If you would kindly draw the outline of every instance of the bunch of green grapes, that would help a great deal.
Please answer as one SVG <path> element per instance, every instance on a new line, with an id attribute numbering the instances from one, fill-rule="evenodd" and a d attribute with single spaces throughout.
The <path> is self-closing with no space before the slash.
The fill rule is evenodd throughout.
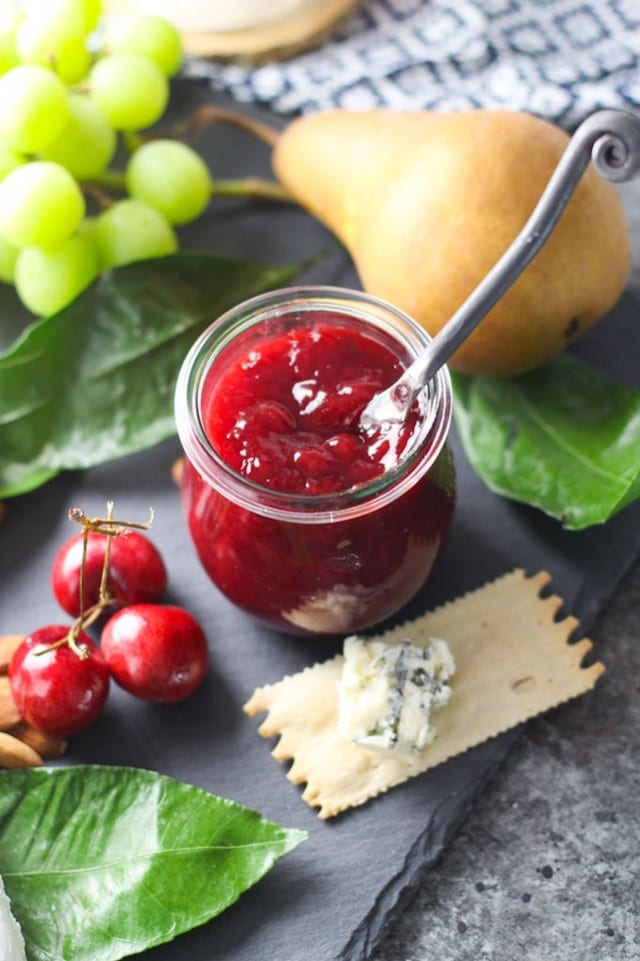
<path id="1" fill-rule="evenodd" d="M 101 24 L 101 0 L 26 0 L 18 6 L 0 8 L 0 280 L 14 284 L 21 302 L 36 315 L 47 316 L 67 305 L 106 268 L 173 252 L 178 248 L 174 227 L 197 218 L 208 205 L 212 181 L 207 166 L 196 151 L 175 139 L 146 140 L 138 134 L 161 119 L 169 100 L 169 79 L 179 68 L 183 57 L 180 36 L 173 25 L 160 17 L 140 15 Z M 103 183 L 117 183 L 125 194 L 89 217 L 86 198 Z M 128 162 L 123 172 L 109 170 L 120 140 L 128 144 Z"/>

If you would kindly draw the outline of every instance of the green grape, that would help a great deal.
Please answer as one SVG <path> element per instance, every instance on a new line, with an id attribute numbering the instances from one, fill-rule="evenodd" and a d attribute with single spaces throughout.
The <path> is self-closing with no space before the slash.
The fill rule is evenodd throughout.
<path id="1" fill-rule="evenodd" d="M 88 31 L 92 31 L 97 27 L 103 11 L 101 0 L 80 0 L 80 4 L 83 10 L 86 28 Z"/>
<path id="2" fill-rule="evenodd" d="M 11 284 L 14 282 L 15 269 L 19 251 L 16 247 L 9 243 L 0 236 L 0 281 Z"/>
<path id="3" fill-rule="evenodd" d="M 172 140 L 157 140 L 144 144 L 133 153 L 126 170 L 126 183 L 128 191 L 132 196 L 145 202 L 159 211 L 171 224 L 183 224 L 198 218 L 208 205 L 211 189 L 211 180 L 207 166 L 197 152 L 181 142 Z"/>
<path id="4" fill-rule="evenodd" d="M 18 27 L 16 42 L 19 55 L 24 62 L 37 64 L 54 70 L 65 84 L 71 85 L 80 81 L 88 74 L 91 63 L 91 58 L 86 45 L 84 33 L 78 24 L 61 16 L 54 5 L 42 13 L 29 15 Z"/>
<path id="5" fill-rule="evenodd" d="M 20 60 L 15 45 L 15 41 L 12 37 L 0 36 L 0 76 L 19 64 Z"/>
<path id="6" fill-rule="evenodd" d="M 101 0 L 20 0 L 20 5 L 26 17 L 46 17 L 52 20 L 63 20 L 76 32 L 87 35 L 93 31 L 97 25 L 102 12 L 102 5 Z"/>
<path id="7" fill-rule="evenodd" d="M 154 62 L 167 77 L 173 76 L 178 70 L 182 62 L 183 56 L 182 42 L 178 31 L 174 25 L 163 17 L 152 15 L 127 16 L 114 21 L 108 34 L 108 47 L 115 53 L 138 55 Z"/>
<path id="8" fill-rule="evenodd" d="M 99 269 L 97 253 L 91 243 L 83 237 L 75 235 L 66 239 L 61 245 L 51 249 L 29 247 L 20 251 L 17 259 L 14 282 L 19 298 L 28 309 L 40 316 L 48 316 L 60 310 L 77 297 L 97 276 Z"/>
<path id="9" fill-rule="evenodd" d="M 152 125 L 162 116 L 167 105 L 169 94 L 168 80 L 155 64 L 141 57 L 125 54 L 115 54 L 106 56 L 95 64 L 90 73 L 89 82 L 91 94 L 114 128 L 123 131 L 137 131 Z"/>
<path id="10" fill-rule="evenodd" d="M 63 17 L 68 20 L 79 21 L 82 29 L 85 34 L 89 34 L 97 27 L 102 11 L 102 5 L 101 0 L 55 0 L 55 4 Z M 50 3 L 52 0 L 44 0 L 45 3 Z"/>
<path id="11" fill-rule="evenodd" d="M 20 18 L 18 11 L 12 4 L 11 7 L 4 7 L 0 9 L 0 74 L 3 74 L 20 63 L 20 59 L 16 47 L 16 33 Z"/>
<path id="12" fill-rule="evenodd" d="M 67 91 L 61 79 L 45 67 L 29 64 L 20 64 L 0 77 L 0 139 L 13 150 L 26 153 L 36 153 L 60 136 L 69 119 L 69 105 Z"/>
<path id="13" fill-rule="evenodd" d="M 103 212 L 96 218 L 93 233 L 101 263 L 106 267 L 118 266 L 140 260 L 163 256 L 174 252 L 177 248 L 177 241 L 171 226 L 158 211 L 137 199 L 125 199 L 118 202 Z"/>
<path id="14" fill-rule="evenodd" d="M 86 239 L 97 249 L 95 234 L 96 217 L 85 217 L 78 226 L 76 230 L 76 235 L 81 236 Z"/>
<path id="15" fill-rule="evenodd" d="M 9 173 L 26 162 L 24 157 L 11 150 L 0 143 L 0 182 Z"/>
<path id="16" fill-rule="evenodd" d="M 71 92 L 69 96 L 70 118 L 69 122 L 58 139 L 41 151 L 40 158 L 62 164 L 77 180 L 92 180 L 110 164 L 116 149 L 117 135 L 98 105 L 94 100 L 86 95 Z"/>
<path id="17" fill-rule="evenodd" d="M 100 255 L 99 245 L 97 237 L 97 218 L 93 217 L 85 217 L 79 225 L 74 235 L 82 238 L 88 242 L 93 247 L 100 270 L 103 266 Z"/>
<path id="18" fill-rule="evenodd" d="M 17 247 L 53 247 L 58 245 L 74 232 L 83 217 L 85 208 L 84 199 L 79 187 L 69 172 L 58 164 L 42 161 L 35 161 L 24 164 L 9 173 L 0 184 L 0 235 Z"/>

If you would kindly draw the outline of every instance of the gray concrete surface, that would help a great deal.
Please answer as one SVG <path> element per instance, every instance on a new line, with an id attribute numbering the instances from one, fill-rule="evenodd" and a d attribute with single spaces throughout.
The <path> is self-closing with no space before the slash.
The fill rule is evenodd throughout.
<path id="1" fill-rule="evenodd" d="M 435 867 L 426 874 L 413 899 L 374 954 L 370 961 L 591 961 L 638 961 L 640 954 L 640 563 L 635 563 L 589 632 L 608 671 L 592 693 L 529 723 L 505 762 Z M 621 188 L 631 229 L 634 249 L 630 285 L 640 290 L 640 180 Z"/>

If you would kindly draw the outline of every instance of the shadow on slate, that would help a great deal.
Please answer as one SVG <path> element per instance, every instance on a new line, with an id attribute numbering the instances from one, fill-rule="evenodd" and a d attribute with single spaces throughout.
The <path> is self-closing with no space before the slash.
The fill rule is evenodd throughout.
<path id="1" fill-rule="evenodd" d="M 51 561 L 58 546 L 74 531 L 66 517 L 68 507 L 79 505 L 90 515 L 102 514 L 106 500 L 114 499 L 119 517 L 146 518 L 150 505 L 156 511 L 152 536 L 168 562 L 172 599 L 190 609 L 202 621 L 210 641 L 212 664 L 207 684 L 184 704 L 165 707 L 142 704 L 115 687 L 100 722 L 72 742 L 63 763 L 122 764 L 157 770 L 254 808 L 286 826 L 308 829 L 309 840 L 279 862 L 267 877 L 216 920 L 142 956 L 149 961 L 255 961 L 260 958 L 325 961 L 366 959 L 413 889 L 421 873 L 435 861 L 474 800 L 517 739 L 517 730 L 487 743 L 328 823 L 320 822 L 285 777 L 286 768 L 270 758 L 270 744 L 257 735 L 258 719 L 247 719 L 240 708 L 255 688 L 335 653 L 336 641 L 289 639 L 257 626 L 214 591 L 200 568 L 187 537 L 169 467 L 179 452 L 177 441 L 169 441 L 150 451 L 84 473 L 63 475 L 40 490 L 12 501 L 0 532 L 2 632 L 24 632 L 61 619 L 48 587 Z M 486 490 L 470 469 L 453 436 L 459 483 L 457 513 L 445 553 L 429 585 L 401 614 L 404 621 L 520 566 L 531 574 L 543 568 L 552 573 L 552 586 L 586 630 L 638 553 L 640 534 L 640 504 L 633 505 L 605 526 L 571 534 L 536 511 L 500 499 Z M 271 263 L 295 262 L 322 249 L 331 238 L 325 230 L 297 208 L 220 201 L 197 225 L 183 232 L 184 245 Z M 611 316 L 581 343 L 578 351 L 630 383 L 640 383 L 640 353 L 635 328 L 640 304 L 627 294 Z M 216 126 L 201 142 L 217 176 L 268 173 L 268 151 L 241 131 Z M 339 250 L 313 269 L 304 281 L 358 286 L 349 257 Z M 180 83 L 175 90 L 177 115 L 210 98 L 203 86 Z"/>

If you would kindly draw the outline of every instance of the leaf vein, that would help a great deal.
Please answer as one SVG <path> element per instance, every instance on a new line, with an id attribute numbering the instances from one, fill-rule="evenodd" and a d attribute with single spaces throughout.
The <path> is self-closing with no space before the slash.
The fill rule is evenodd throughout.
<path id="1" fill-rule="evenodd" d="M 120 858 L 86 866 L 61 869 L 54 868 L 14 871 L 6 870 L 2 873 L 4 879 L 20 879 L 32 877 L 50 877 L 74 875 L 80 875 L 92 872 L 110 870 L 120 865 L 133 864 L 137 862 L 176 855 L 180 856 L 199 853 L 234 852 L 253 849 L 257 850 L 264 848 L 268 849 L 277 845 L 277 841 L 267 840 L 258 842 L 237 843 L 232 845 L 207 845 L 160 849 L 155 849 L 132 856 Z"/>
<path id="2" fill-rule="evenodd" d="M 620 481 L 619 476 L 605 469 L 580 452 L 579 449 L 564 439 L 559 431 L 555 430 L 544 418 L 540 416 L 535 405 L 525 397 L 521 397 L 523 407 L 534 424 L 539 428 L 541 432 L 555 443 L 558 448 L 571 456 L 593 473 L 619 485 Z"/>

